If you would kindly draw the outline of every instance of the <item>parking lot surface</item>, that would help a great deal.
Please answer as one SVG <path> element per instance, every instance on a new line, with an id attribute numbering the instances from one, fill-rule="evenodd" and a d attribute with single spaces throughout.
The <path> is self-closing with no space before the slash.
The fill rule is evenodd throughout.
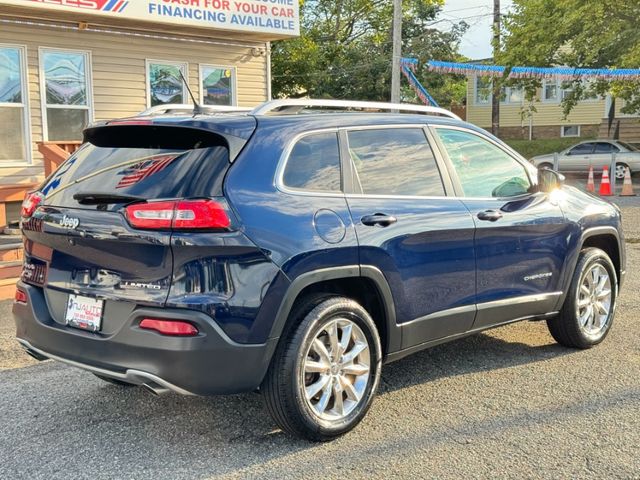
<path id="1" fill-rule="evenodd" d="M 585 352 L 556 346 L 543 322 L 515 324 L 434 348 L 384 367 L 379 395 L 367 417 L 355 431 L 329 444 L 315 444 L 294 439 L 276 429 L 257 394 L 207 398 L 183 397 L 171 393 L 157 398 L 140 388 L 124 388 L 108 385 L 88 373 L 54 362 L 15 364 L 16 350 L 0 369 L 0 448 L 0 479 L 86 479 L 331 478 L 563 478 L 640 479 L 640 240 L 640 199 L 622 199 L 628 253 L 627 278 L 619 302 L 613 329 L 603 344 Z M 6 341 L 0 344 L 3 359 L 9 350 L 10 302 L 0 305 L 0 333 Z"/>

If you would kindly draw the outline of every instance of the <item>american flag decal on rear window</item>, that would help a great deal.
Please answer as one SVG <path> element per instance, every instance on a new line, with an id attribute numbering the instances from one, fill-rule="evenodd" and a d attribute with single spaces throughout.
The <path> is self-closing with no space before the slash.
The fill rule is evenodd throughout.
<path id="1" fill-rule="evenodd" d="M 118 175 L 124 175 L 115 187 L 119 189 L 132 186 L 156 173 L 160 172 L 170 165 L 180 154 L 171 154 L 167 155 L 160 155 L 140 162 L 130 166 L 125 169 L 118 172 Z"/>

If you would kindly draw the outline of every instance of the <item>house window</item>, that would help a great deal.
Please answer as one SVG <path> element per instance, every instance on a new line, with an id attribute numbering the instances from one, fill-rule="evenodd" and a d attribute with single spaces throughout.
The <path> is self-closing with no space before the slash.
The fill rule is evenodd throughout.
<path id="1" fill-rule="evenodd" d="M 560 88 L 558 82 L 554 80 L 544 80 L 543 84 L 543 88 L 542 97 L 543 102 L 556 103 L 559 101 L 559 96 Z"/>
<path id="2" fill-rule="evenodd" d="M 561 137 L 580 137 L 580 125 L 563 125 L 565 126 L 561 126 Z"/>
<path id="3" fill-rule="evenodd" d="M 201 103 L 205 105 L 216 105 L 233 106 L 237 104 L 236 95 L 236 73 L 234 68 L 208 65 L 200 65 L 201 93 Z"/>
<path id="4" fill-rule="evenodd" d="M 187 93 L 184 82 L 181 77 L 180 72 L 187 78 L 187 63 L 177 63 L 149 60 L 147 62 L 147 90 L 148 98 L 147 103 L 149 107 L 167 104 L 182 104 L 187 103 Z"/>
<path id="5" fill-rule="evenodd" d="M 25 58 L 25 49 L 21 47 L 0 45 L 0 160 L 1 164 L 18 163 L 26 163 L 30 160 L 29 149 L 30 142 L 26 71 Z"/>
<path id="6" fill-rule="evenodd" d="M 570 86 L 565 87 L 567 88 L 561 88 L 561 96 L 562 100 L 564 100 L 572 95 L 573 95 L 574 89 Z"/>
<path id="7" fill-rule="evenodd" d="M 543 102 L 553 103 L 557 103 L 564 100 L 572 94 L 574 90 L 572 82 L 565 82 L 558 80 L 545 80 L 543 83 L 542 98 Z M 590 81 L 583 81 L 583 91 L 581 101 L 597 100 L 598 97 L 594 90 L 593 85 Z"/>
<path id="8" fill-rule="evenodd" d="M 41 87 L 45 133 L 44 138 L 49 141 L 73 141 L 82 139 L 82 131 L 91 120 L 91 92 L 89 78 L 89 53 L 82 52 L 62 50 L 40 49 L 41 69 Z"/>
<path id="9" fill-rule="evenodd" d="M 490 77 L 482 77 L 475 76 L 475 104 L 480 105 L 487 105 L 491 103 L 492 85 L 492 81 Z"/>
<path id="10" fill-rule="evenodd" d="M 520 87 L 502 87 L 501 92 L 501 102 L 507 104 L 522 104 L 524 97 L 524 90 Z"/>

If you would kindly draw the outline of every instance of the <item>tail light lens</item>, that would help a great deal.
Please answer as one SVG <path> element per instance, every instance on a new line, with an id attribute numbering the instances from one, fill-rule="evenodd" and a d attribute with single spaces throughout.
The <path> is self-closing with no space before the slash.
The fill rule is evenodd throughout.
<path id="1" fill-rule="evenodd" d="M 230 220 L 225 210 L 221 204 L 211 200 L 196 200 L 194 201 L 178 201 L 176 207 L 173 228 L 181 229 L 202 228 L 228 229 L 230 225 Z"/>
<path id="2" fill-rule="evenodd" d="M 141 321 L 139 325 L 141 329 L 152 330 L 159 332 L 163 335 L 172 336 L 196 336 L 198 333 L 198 329 L 192 324 L 186 321 L 154 319 L 146 318 Z"/>
<path id="3" fill-rule="evenodd" d="M 130 205 L 125 210 L 128 221 L 133 227 L 143 229 L 171 229 L 176 202 L 153 202 L 151 203 L 145 203 Z"/>
<path id="4" fill-rule="evenodd" d="M 26 304 L 27 302 L 27 293 L 19 288 L 16 288 L 15 296 L 14 298 L 15 302 L 20 303 Z"/>
<path id="5" fill-rule="evenodd" d="M 42 201 L 44 199 L 44 195 L 40 192 L 36 191 L 37 192 L 29 192 L 26 194 L 21 207 L 21 216 L 24 218 L 30 218 L 33 214 L 38 206 Z"/>
<path id="6" fill-rule="evenodd" d="M 223 205 L 213 200 L 207 199 L 199 200 L 165 201 L 152 202 L 129 205 L 125 210 L 126 216 L 129 222 L 134 228 L 145 229 L 228 229 L 230 225 L 230 220 Z"/>

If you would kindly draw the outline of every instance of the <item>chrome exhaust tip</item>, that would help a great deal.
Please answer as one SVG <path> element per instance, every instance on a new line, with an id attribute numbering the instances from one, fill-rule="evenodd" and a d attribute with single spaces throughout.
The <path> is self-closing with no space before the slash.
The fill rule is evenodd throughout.
<path id="1" fill-rule="evenodd" d="M 147 383 L 142 384 L 142 388 L 143 387 L 148 391 L 154 395 L 159 396 L 169 392 L 169 389 L 166 388 L 158 384 L 151 382 Z"/>
<path id="2" fill-rule="evenodd" d="M 38 361 L 42 361 L 47 360 L 49 358 L 36 352 L 27 347 L 23 347 L 26 353 Z"/>

